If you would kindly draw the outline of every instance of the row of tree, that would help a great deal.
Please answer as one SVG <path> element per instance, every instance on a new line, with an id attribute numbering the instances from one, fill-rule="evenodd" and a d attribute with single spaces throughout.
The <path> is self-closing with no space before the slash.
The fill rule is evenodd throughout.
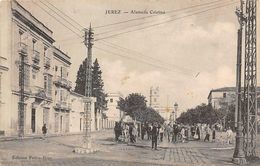
<path id="1" fill-rule="evenodd" d="M 235 106 L 233 105 L 222 105 L 220 109 L 214 109 L 211 105 L 207 105 L 203 103 L 204 104 L 199 105 L 194 108 L 189 109 L 185 112 L 184 112 L 177 118 L 177 122 L 180 123 L 191 125 L 199 123 L 203 123 L 212 125 L 216 123 L 220 123 L 221 124 L 225 126 L 223 127 L 229 127 L 234 128 L 235 122 L 234 123 L 235 116 L 234 118 L 235 112 Z"/>

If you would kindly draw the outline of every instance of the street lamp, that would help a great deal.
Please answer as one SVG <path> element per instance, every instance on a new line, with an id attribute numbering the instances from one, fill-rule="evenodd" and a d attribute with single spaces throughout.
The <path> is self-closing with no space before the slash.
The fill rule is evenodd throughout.
<path id="1" fill-rule="evenodd" d="M 177 115 L 178 105 L 175 101 L 174 108 L 175 112 L 174 113 L 174 121 L 176 124 Z"/>

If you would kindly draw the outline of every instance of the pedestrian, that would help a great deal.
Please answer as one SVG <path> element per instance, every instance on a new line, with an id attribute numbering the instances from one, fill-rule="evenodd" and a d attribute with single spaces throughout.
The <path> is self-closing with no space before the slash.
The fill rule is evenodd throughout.
<path id="1" fill-rule="evenodd" d="M 227 144 L 231 144 L 231 138 L 233 133 L 230 127 L 229 127 L 227 131 L 226 130 L 227 140 Z"/>
<path id="2" fill-rule="evenodd" d="M 160 137 L 160 141 L 163 142 L 164 128 L 162 125 L 159 130 Z"/>
<path id="3" fill-rule="evenodd" d="M 173 126 L 173 133 L 172 142 L 175 143 L 177 142 L 177 137 L 179 130 L 178 126 L 179 125 L 175 124 Z"/>
<path id="4" fill-rule="evenodd" d="M 43 138 L 44 139 L 45 139 L 47 132 L 47 128 L 45 123 L 42 128 Z"/>
<path id="5" fill-rule="evenodd" d="M 151 132 L 153 127 L 150 123 L 147 130 L 147 139 L 150 140 L 152 135 L 151 136 Z"/>
<path id="6" fill-rule="evenodd" d="M 173 131 L 171 126 L 170 123 L 166 126 L 166 130 L 168 141 L 169 142 L 170 142 L 172 133 Z"/>
<path id="7" fill-rule="evenodd" d="M 210 138 L 210 131 L 208 130 L 210 130 L 208 126 L 207 126 L 205 130 L 206 134 L 205 138 L 204 139 L 204 143 L 207 139 L 208 142 Z"/>
<path id="8" fill-rule="evenodd" d="M 185 128 L 183 126 L 181 129 L 182 142 L 184 143 L 186 138 L 185 135 Z"/>
<path id="9" fill-rule="evenodd" d="M 212 132 L 212 142 L 215 142 L 216 136 L 216 130 L 214 126 L 213 125 Z"/>
<path id="10" fill-rule="evenodd" d="M 119 141 L 120 131 L 121 133 L 120 127 L 118 122 L 116 122 L 115 125 L 114 129 L 115 137 L 115 141 L 118 142 Z"/>
<path id="11" fill-rule="evenodd" d="M 144 140 L 145 132 L 146 134 L 146 129 L 144 124 L 142 124 L 141 129 L 141 139 Z"/>
<path id="12" fill-rule="evenodd" d="M 155 123 L 154 125 L 153 123 L 152 132 L 151 130 L 152 140 L 152 149 L 158 150 L 157 149 L 157 141 L 159 132 L 157 123 Z"/>
<path id="13" fill-rule="evenodd" d="M 132 134 L 132 143 L 136 143 L 136 141 L 138 133 L 137 129 L 135 125 L 133 125 Z"/>
<path id="14" fill-rule="evenodd" d="M 200 140 L 200 128 L 201 127 L 197 126 L 196 131 L 197 136 L 197 140 Z"/>

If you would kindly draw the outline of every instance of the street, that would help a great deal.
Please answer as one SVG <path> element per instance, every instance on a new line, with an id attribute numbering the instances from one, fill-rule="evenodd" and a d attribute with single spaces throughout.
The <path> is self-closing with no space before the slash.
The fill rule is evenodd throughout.
<path id="1" fill-rule="evenodd" d="M 146 140 L 143 141 L 138 139 L 137 143 L 135 144 L 128 145 L 124 143 L 118 143 L 114 141 L 113 130 L 107 130 L 100 132 L 96 132 L 92 134 L 93 146 L 97 151 L 91 154 L 77 154 L 73 152 L 74 148 L 80 145 L 82 135 L 77 135 L 54 137 L 49 137 L 44 140 L 40 139 L 33 139 L 10 141 L 4 141 L 0 143 L 0 147 L 1 165 L 25 165 L 68 165 L 66 166 L 75 165 L 122 165 L 122 163 L 129 165 L 208 165 L 233 165 L 231 161 L 233 153 L 233 145 L 222 145 L 219 143 L 215 143 L 199 141 L 190 141 L 186 143 L 180 143 L 174 144 L 166 142 L 159 143 L 159 147 L 158 150 L 151 150 L 151 142 Z"/>

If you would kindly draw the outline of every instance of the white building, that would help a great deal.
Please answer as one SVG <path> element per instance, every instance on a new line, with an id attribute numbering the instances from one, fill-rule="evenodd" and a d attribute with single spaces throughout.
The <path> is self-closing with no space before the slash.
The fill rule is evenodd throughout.
<path id="1" fill-rule="evenodd" d="M 81 131 L 82 115 L 82 111 L 84 111 L 84 107 L 82 107 L 82 97 L 74 93 L 71 94 L 71 83 L 68 79 L 70 64 L 70 57 L 62 51 L 53 46 L 54 41 L 53 36 L 53 32 L 18 3 L 14 0 L 11 0 L 0 3 L 0 53 L 0 135 L 8 136 L 18 134 L 19 124 L 19 119 L 24 119 L 24 131 L 25 135 L 41 134 L 43 124 L 47 124 L 48 133 L 53 134 L 58 134 Z M 19 81 L 21 81 L 20 74 L 21 58 L 22 54 L 24 57 L 24 83 L 25 93 L 24 118 L 19 117 L 20 86 Z M 94 103 L 92 103 L 91 114 L 91 128 L 94 129 Z M 70 96 L 77 98 L 78 104 L 73 103 Z"/>
<path id="2" fill-rule="evenodd" d="M 109 124 L 105 124 L 111 127 L 111 123 L 113 127 L 114 123 L 119 121 L 123 118 L 124 114 L 123 111 L 121 111 L 118 107 L 118 102 L 121 96 L 122 97 L 123 97 L 121 93 L 108 93 L 107 98 L 106 96 L 107 104 L 107 109 L 106 113 L 107 119 L 108 122 L 104 122 Z"/>
<path id="3" fill-rule="evenodd" d="M 222 87 L 224 88 L 212 89 L 210 92 L 208 96 L 208 104 L 211 104 L 213 108 L 217 109 L 221 108 L 221 105 L 228 105 L 235 104 L 236 98 L 236 88 L 234 87 Z"/>

